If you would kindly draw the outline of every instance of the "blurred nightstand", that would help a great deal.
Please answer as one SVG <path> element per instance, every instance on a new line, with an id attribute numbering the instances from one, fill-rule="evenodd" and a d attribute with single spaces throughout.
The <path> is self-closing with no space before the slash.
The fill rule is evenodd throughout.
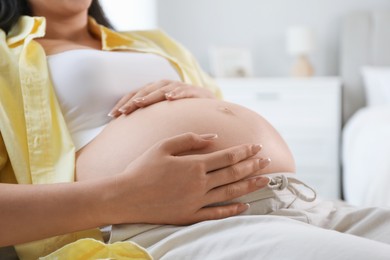
<path id="1" fill-rule="evenodd" d="M 245 106 L 257 112 L 267 119 L 279 132 L 283 136 L 293 153 L 297 167 L 297 174 L 301 180 L 317 189 L 319 196 L 329 199 L 340 199 L 340 173 L 339 152 L 341 121 L 341 82 L 339 78 L 331 77 L 302 79 L 290 78 L 257 78 L 217 79 L 225 100 Z"/>

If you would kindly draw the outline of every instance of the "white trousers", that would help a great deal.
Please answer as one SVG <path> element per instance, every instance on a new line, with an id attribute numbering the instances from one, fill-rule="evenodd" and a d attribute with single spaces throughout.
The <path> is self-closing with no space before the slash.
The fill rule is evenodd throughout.
<path id="1" fill-rule="evenodd" d="M 110 242 L 130 240 L 146 248 L 155 259 L 208 259 L 212 260 L 223 259 L 251 259 L 290 259 L 356 259 L 390 259 L 390 209 L 380 208 L 358 208 L 335 202 L 316 200 L 312 201 L 308 194 L 312 192 L 290 176 L 279 178 L 280 174 L 274 174 L 270 176 L 275 181 L 274 185 L 250 194 L 238 200 L 251 205 L 250 209 L 242 215 L 221 220 L 207 221 L 188 226 L 150 225 L 115 225 L 112 230 Z"/>

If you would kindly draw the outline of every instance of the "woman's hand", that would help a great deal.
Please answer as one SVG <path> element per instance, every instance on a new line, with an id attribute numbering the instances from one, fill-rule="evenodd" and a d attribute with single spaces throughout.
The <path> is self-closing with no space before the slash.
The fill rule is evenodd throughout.
<path id="1" fill-rule="evenodd" d="M 249 205 L 237 203 L 221 206 L 207 206 L 215 203 L 228 201 L 264 187 L 268 184 L 268 178 L 259 176 L 252 178 L 246 178 L 269 164 L 270 160 L 253 158 L 262 148 L 258 145 L 242 145 L 207 154 L 184 155 L 180 156 L 179 154 L 194 152 L 211 144 L 217 135 L 199 135 L 188 133 L 164 140 L 154 146 L 127 167 L 123 174 L 115 175 L 115 188 L 103 192 L 106 199 L 103 209 L 105 213 L 110 212 L 109 218 L 105 220 L 107 224 L 128 223 L 142 223 L 183 225 L 206 220 L 226 218 L 241 213 L 247 209 Z"/>
<path id="2" fill-rule="evenodd" d="M 147 85 L 136 91 L 131 92 L 122 98 L 115 106 L 108 115 L 112 117 L 117 117 L 123 114 L 127 115 L 131 113 L 139 108 L 148 106 L 165 100 L 169 100 L 171 101 L 179 99 L 190 98 L 215 98 L 214 94 L 210 91 L 204 88 L 193 86 L 182 82 L 176 81 L 166 80 L 162 80 Z"/>

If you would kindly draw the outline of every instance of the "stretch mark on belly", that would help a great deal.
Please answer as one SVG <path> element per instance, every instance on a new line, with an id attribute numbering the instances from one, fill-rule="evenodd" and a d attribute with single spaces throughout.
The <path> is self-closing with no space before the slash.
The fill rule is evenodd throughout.
<path id="1" fill-rule="evenodd" d="M 224 113 L 232 115 L 234 115 L 234 114 L 228 107 L 222 106 L 218 106 L 217 108 L 218 110 L 223 112 Z"/>

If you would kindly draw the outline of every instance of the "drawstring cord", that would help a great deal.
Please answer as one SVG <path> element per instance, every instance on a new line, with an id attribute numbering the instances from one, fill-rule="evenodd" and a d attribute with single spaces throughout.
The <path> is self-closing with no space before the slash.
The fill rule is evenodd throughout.
<path id="1" fill-rule="evenodd" d="M 283 175 L 279 175 L 281 176 L 277 176 L 270 178 L 270 183 L 269 181 L 268 187 L 273 190 L 282 190 L 286 189 L 286 188 L 300 199 L 305 201 L 307 202 L 311 202 L 315 200 L 317 196 L 315 190 L 306 184 L 294 178 L 289 178 Z M 308 197 L 295 187 L 294 188 L 293 184 L 298 184 L 302 185 L 313 192 L 313 196 L 312 197 Z"/>

